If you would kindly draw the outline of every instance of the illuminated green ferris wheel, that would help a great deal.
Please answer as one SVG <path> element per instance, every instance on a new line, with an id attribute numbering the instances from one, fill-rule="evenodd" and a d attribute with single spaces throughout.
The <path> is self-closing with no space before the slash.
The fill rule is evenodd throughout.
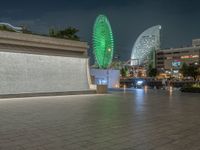
<path id="1" fill-rule="evenodd" d="M 108 68 L 112 61 L 114 48 L 114 44 L 112 30 L 109 21 L 107 17 L 103 15 L 99 15 L 96 20 L 94 25 L 93 32 L 93 46 L 94 54 L 96 59 L 97 65 L 98 63 L 99 68 L 105 69 Z"/>

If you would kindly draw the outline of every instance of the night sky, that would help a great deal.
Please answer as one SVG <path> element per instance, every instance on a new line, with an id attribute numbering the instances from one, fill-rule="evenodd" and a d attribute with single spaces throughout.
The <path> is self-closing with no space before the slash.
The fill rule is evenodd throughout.
<path id="1" fill-rule="evenodd" d="M 51 27 L 62 28 L 70 26 L 76 27 L 80 30 L 79 35 L 83 41 L 87 41 L 92 48 L 92 30 L 95 19 L 99 14 L 104 14 L 109 18 L 113 31 L 115 43 L 115 52 L 119 54 L 121 60 L 128 60 L 130 57 L 132 48 L 137 36 L 146 29 L 150 27 L 158 24 L 162 25 L 161 38 L 161 48 L 178 47 L 190 45 L 193 38 L 200 38 L 200 0 L 70 0 L 28 0 L 18 0 L 14 1 L 2 1 L 0 5 L 0 22 L 8 22 L 16 26 L 21 25 L 27 25 L 32 31 L 40 33 L 48 33 L 48 29 Z"/>

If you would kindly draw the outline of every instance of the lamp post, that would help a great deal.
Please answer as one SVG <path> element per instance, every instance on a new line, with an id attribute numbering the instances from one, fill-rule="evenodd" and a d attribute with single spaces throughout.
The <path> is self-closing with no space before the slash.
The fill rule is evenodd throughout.
<path id="1" fill-rule="evenodd" d="M 107 66 L 107 85 L 109 88 L 109 68 Z M 105 54 L 108 53 L 112 52 L 111 51 L 111 48 L 108 48 L 106 52 L 105 50 L 104 57 L 105 59 Z"/>
<path id="2" fill-rule="evenodd" d="M 199 62 L 198 63 L 200 68 L 200 48 L 199 50 Z"/>

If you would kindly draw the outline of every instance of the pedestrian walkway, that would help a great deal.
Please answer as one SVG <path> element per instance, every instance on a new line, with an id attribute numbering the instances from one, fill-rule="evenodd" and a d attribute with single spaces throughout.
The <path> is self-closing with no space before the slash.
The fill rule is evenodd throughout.
<path id="1" fill-rule="evenodd" d="M 4 99 L 0 100 L 0 150 L 148 150 L 152 149 L 159 150 L 195 150 L 200 149 L 200 127 L 200 95 L 183 93 L 176 91 L 171 94 L 166 90 L 149 90 L 137 89 L 131 91 L 115 92 L 105 95 L 91 95 L 69 96 L 15 99 Z"/>

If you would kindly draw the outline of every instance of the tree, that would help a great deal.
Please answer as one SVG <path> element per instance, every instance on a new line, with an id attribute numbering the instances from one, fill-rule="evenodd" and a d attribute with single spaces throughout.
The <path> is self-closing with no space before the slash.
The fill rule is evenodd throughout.
<path id="1" fill-rule="evenodd" d="M 110 66 L 110 68 L 115 69 L 121 70 L 123 68 L 124 62 L 120 61 L 113 61 Z"/>
<path id="2" fill-rule="evenodd" d="M 189 66 L 188 69 L 188 76 L 189 76 L 193 77 L 196 81 L 196 79 L 198 75 L 198 68 L 195 66 Z"/>
<path id="3" fill-rule="evenodd" d="M 22 29 L 22 33 L 31 34 L 33 34 L 32 31 L 30 31 L 28 26 L 24 24 L 20 26 L 23 28 Z"/>
<path id="4" fill-rule="evenodd" d="M 185 77 L 191 76 L 192 77 L 195 79 L 196 79 L 199 73 L 198 71 L 198 67 L 193 65 L 188 66 L 186 63 L 183 63 L 182 67 L 181 67 L 180 71 L 183 75 Z"/>
<path id="5" fill-rule="evenodd" d="M 16 32 L 5 25 L 0 25 L 0 30 L 1 30 L 5 31 Z"/>
<path id="6" fill-rule="evenodd" d="M 157 74 L 157 69 L 152 67 L 152 64 L 150 64 L 148 68 L 148 76 L 151 77 L 155 77 Z"/>
<path id="7" fill-rule="evenodd" d="M 181 68 L 180 71 L 184 77 L 188 76 L 188 65 L 185 63 L 183 63 Z"/>
<path id="8" fill-rule="evenodd" d="M 54 29 L 53 28 L 49 29 L 49 36 L 54 37 L 62 38 L 66 39 L 75 40 L 80 40 L 80 38 L 76 35 L 79 30 L 73 27 L 69 27 L 62 30 L 58 30 Z"/>
<path id="9" fill-rule="evenodd" d="M 120 71 L 122 77 L 126 77 L 128 74 L 128 69 L 125 65 L 125 67 L 123 67 Z"/>

